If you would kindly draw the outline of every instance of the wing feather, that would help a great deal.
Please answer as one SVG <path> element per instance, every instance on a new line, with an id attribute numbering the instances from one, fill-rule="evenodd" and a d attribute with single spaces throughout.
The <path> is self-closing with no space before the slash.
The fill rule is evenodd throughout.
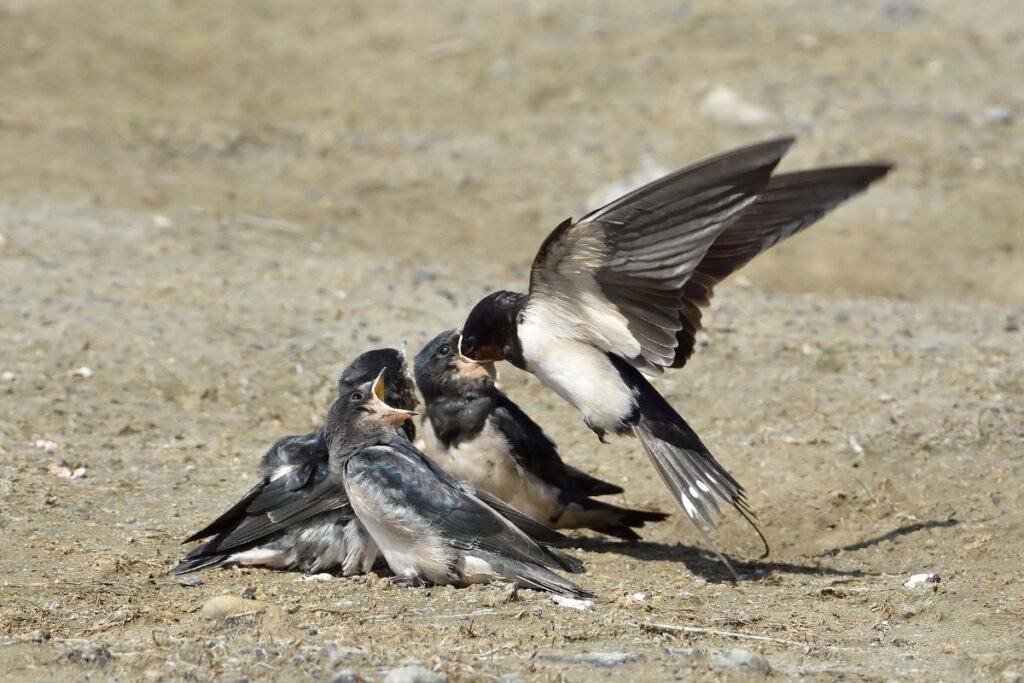
<path id="1" fill-rule="evenodd" d="M 776 243 L 805 229 L 844 201 L 861 192 L 888 173 L 892 166 L 879 164 L 874 165 L 819 168 L 773 176 L 764 191 L 755 202 L 721 233 L 705 254 L 693 275 L 683 286 L 676 337 L 677 345 L 672 367 L 682 367 L 693 353 L 697 331 L 701 329 L 701 309 L 710 303 L 715 285 Z"/>
<path id="2" fill-rule="evenodd" d="M 583 341 L 624 358 L 647 374 L 657 374 L 675 360 L 676 333 L 681 329 L 678 312 L 683 302 L 681 290 L 718 236 L 760 195 L 778 161 L 793 142 L 791 138 L 783 138 L 731 151 L 681 170 L 653 182 L 585 216 L 579 222 L 564 221 L 546 238 L 532 266 L 529 298 L 523 314 L 548 327 L 558 335 Z"/>

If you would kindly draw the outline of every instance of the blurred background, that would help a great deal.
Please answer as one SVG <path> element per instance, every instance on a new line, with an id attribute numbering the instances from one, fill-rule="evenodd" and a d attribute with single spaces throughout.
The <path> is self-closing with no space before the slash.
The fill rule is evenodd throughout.
<path id="1" fill-rule="evenodd" d="M 1021 64 L 1024 48 L 1018 2 L 835 0 L 824 2 L 539 2 L 267 2 L 107 1 L 95 3 L 5 0 L 0 7 L 0 156 L 0 193 L 10 199 L 42 198 L 88 206 L 157 212 L 187 223 L 198 213 L 255 215 L 296 224 L 304 237 L 331 229 L 324 249 L 376 248 L 382 235 L 394 236 L 432 260 L 453 256 L 486 264 L 495 249 L 526 264 L 541 236 L 568 215 L 580 215 L 593 191 L 647 168 L 671 169 L 724 148 L 783 132 L 800 138 L 784 167 L 888 158 L 900 172 L 875 192 L 869 206 L 842 212 L 828 228 L 753 266 L 744 274 L 760 286 L 789 291 L 834 291 L 914 297 L 967 295 L 1008 302 L 1024 302 L 1019 220 L 1024 216 Z"/>
<path id="2" fill-rule="evenodd" d="M 1020 640 L 1024 441 L 1024 13 L 1019 0 L 914 0 L 554 2 L 167 0 L 0 0 L 0 568 L 6 600 L 0 602 L 0 671 L 13 680 L 38 678 L 56 662 L 75 680 L 96 674 L 121 678 L 326 679 L 341 667 L 379 673 L 413 655 L 455 677 L 524 672 L 553 680 L 567 671 L 556 657 L 599 649 L 637 654 L 615 672 L 635 680 L 665 680 L 687 667 L 717 678 L 700 650 L 670 654 L 666 641 L 628 626 L 646 618 L 769 634 L 754 644 L 783 675 L 920 676 L 1021 679 Z M 715 541 L 752 579 L 736 587 L 712 581 L 717 567 L 681 514 L 652 529 L 638 547 L 587 545 L 585 585 L 601 595 L 597 614 L 564 610 L 529 592 L 505 608 L 497 591 L 400 591 L 372 582 L 298 582 L 289 574 L 233 570 L 206 573 L 201 585 L 181 586 L 165 575 L 183 551 L 177 544 L 252 485 L 259 456 L 273 440 L 320 424 L 341 368 L 361 350 L 407 341 L 412 353 L 442 329 L 455 327 L 485 291 L 525 287 L 530 262 L 545 235 L 560 222 L 700 157 L 781 134 L 799 137 L 781 169 L 885 159 L 898 165 L 895 173 L 800 236 L 777 247 L 718 288 L 697 355 L 682 372 L 668 373 L 658 385 L 747 489 L 775 554 L 756 565 L 760 544 L 743 524 L 728 516 Z M 559 443 L 568 462 L 626 487 L 625 504 L 672 510 L 660 483 L 632 440 L 599 447 L 572 408 L 520 372 L 502 366 L 503 385 Z M 195 614 L 210 596 L 251 591 L 286 608 L 287 639 L 269 644 L 259 622 L 227 631 Z M 901 588 L 907 575 L 940 572 L 942 585 L 914 595 Z M 494 606 L 468 625 L 450 615 Z M 705 637 L 702 648 L 736 644 Z"/>

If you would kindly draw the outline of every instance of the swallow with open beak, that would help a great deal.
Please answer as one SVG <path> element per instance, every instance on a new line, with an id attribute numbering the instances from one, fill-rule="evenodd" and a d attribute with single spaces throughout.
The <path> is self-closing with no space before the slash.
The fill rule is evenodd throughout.
<path id="1" fill-rule="evenodd" d="M 547 236 L 532 264 L 528 294 L 500 291 L 483 298 L 471 311 L 461 330 L 460 352 L 477 361 L 505 360 L 531 373 L 580 410 L 587 425 L 603 441 L 608 434 L 635 435 L 675 499 L 714 550 L 707 532 L 721 514 L 720 501 L 732 506 L 757 529 L 742 486 L 717 461 L 694 431 L 648 381 L 670 367 L 682 367 L 692 354 L 701 321 L 701 309 L 708 304 L 716 284 L 770 246 L 806 228 L 842 202 L 865 189 L 891 169 L 885 164 L 823 168 L 773 175 L 776 166 L 794 139 L 782 138 L 730 151 L 667 175 L 575 221 L 568 219 Z M 732 567 L 715 551 L 733 575 Z"/>
<path id="2" fill-rule="evenodd" d="M 181 574 L 227 564 L 254 565 L 316 573 L 335 572 L 347 576 L 365 572 L 384 564 L 376 546 L 354 514 L 343 489 L 330 477 L 328 444 L 323 426 L 310 434 L 283 437 L 266 452 L 260 464 L 261 481 L 238 502 L 208 526 L 186 539 L 185 543 L 209 537 L 213 538 L 190 552 L 171 573 Z M 397 350 L 388 348 L 369 351 L 358 356 L 343 372 L 338 381 L 338 396 L 347 395 L 356 387 L 372 381 L 383 368 L 391 378 L 384 398 L 392 405 L 412 412 L 418 404 L 403 349 Z M 416 434 L 413 420 L 407 419 L 398 426 L 410 439 Z"/>
<path id="3" fill-rule="evenodd" d="M 383 400 L 382 377 L 371 385 L 362 385 L 339 397 L 328 413 L 325 424 L 332 476 L 343 481 L 355 513 L 395 574 L 395 582 L 413 585 L 464 585 L 508 580 L 522 587 L 579 597 L 589 595 L 585 590 L 551 570 L 556 569 L 582 573 L 582 564 L 547 544 L 564 540 L 561 535 L 534 522 L 483 491 L 453 479 L 413 446 L 398 426 L 410 416 L 408 411 L 390 407 Z"/>
<path id="4" fill-rule="evenodd" d="M 416 355 L 414 366 L 415 378 L 426 404 L 422 424 L 425 453 L 454 478 L 469 481 L 538 521 L 554 528 L 587 528 L 626 540 L 637 540 L 641 537 L 633 529 L 667 518 L 662 512 L 628 509 L 596 500 L 591 496 L 623 492 L 621 488 L 590 476 L 564 463 L 555 445 L 532 419 L 496 386 L 493 363 L 472 361 L 457 353 L 459 331 L 451 330 L 439 334 Z"/>

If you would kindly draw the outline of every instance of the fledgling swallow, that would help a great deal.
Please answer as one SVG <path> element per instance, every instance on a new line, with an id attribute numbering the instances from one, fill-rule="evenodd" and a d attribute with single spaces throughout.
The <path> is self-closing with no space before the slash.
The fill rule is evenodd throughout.
<path id="1" fill-rule="evenodd" d="M 455 479 L 469 481 L 536 520 L 553 528 L 588 528 L 626 540 L 640 539 L 634 529 L 667 518 L 665 513 L 624 508 L 592 499 L 593 495 L 622 492 L 621 488 L 594 478 L 563 463 L 555 445 L 532 419 L 496 386 L 493 362 L 480 363 L 461 357 L 457 350 L 459 331 L 449 330 L 438 335 L 417 354 L 414 365 L 415 379 L 426 403 L 422 423 L 425 453 Z"/>
<path id="2" fill-rule="evenodd" d="M 581 563 L 545 544 L 565 539 L 559 534 L 538 524 L 470 485 L 455 481 L 415 447 L 397 426 L 409 416 L 409 412 L 388 406 L 383 400 L 382 377 L 353 389 L 348 395 L 340 396 L 328 412 L 325 424 L 332 476 L 343 481 L 354 512 L 376 544 L 399 583 L 414 585 L 464 585 L 500 580 L 513 582 L 522 587 L 579 597 L 590 593 L 551 570 L 583 571 Z"/>
<path id="3" fill-rule="evenodd" d="M 825 168 L 771 175 L 794 139 L 782 138 L 730 151 L 667 175 L 575 221 L 567 219 L 546 238 L 532 264 L 528 294 L 500 291 L 483 298 L 472 310 L 462 328 L 461 353 L 477 361 L 506 360 L 534 375 L 581 411 L 586 424 L 603 440 L 607 434 L 635 434 L 675 499 L 714 550 L 705 528 L 714 528 L 721 500 L 730 504 L 757 529 L 742 487 L 715 459 L 694 431 L 647 380 L 669 367 L 682 367 L 692 354 L 703 308 L 709 303 L 715 284 L 772 245 L 804 228 L 890 171 L 887 164 Z"/>
<path id="4" fill-rule="evenodd" d="M 384 562 L 374 543 L 354 514 L 343 488 L 330 478 L 328 448 L 325 432 L 322 427 L 309 434 L 284 437 L 267 450 L 260 464 L 261 481 L 237 503 L 208 526 L 186 539 L 185 543 L 213 536 L 209 541 L 191 551 L 171 573 L 181 574 L 227 564 L 254 565 L 316 573 L 336 572 L 346 576 L 367 572 Z M 362 353 L 344 370 L 338 381 L 338 396 L 346 395 L 355 387 L 372 381 L 383 368 L 392 378 L 385 398 L 393 405 L 411 411 L 418 404 L 403 350 L 385 348 Z M 399 426 L 410 439 L 415 436 L 413 420 L 407 420 Z"/>

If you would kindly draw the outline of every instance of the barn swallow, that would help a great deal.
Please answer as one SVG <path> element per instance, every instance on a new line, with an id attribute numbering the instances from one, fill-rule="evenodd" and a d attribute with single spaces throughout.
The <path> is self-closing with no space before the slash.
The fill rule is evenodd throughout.
<path id="1" fill-rule="evenodd" d="M 266 452 L 260 464 L 261 481 L 237 503 L 208 526 L 186 539 L 185 543 L 209 537 L 214 537 L 188 554 L 171 573 L 181 574 L 226 564 L 256 565 L 314 573 L 335 572 L 348 576 L 369 571 L 384 562 L 374 543 L 354 514 L 343 489 L 330 478 L 328 444 L 322 427 L 309 434 L 283 437 Z M 404 351 L 386 348 L 362 353 L 344 370 L 338 381 L 338 396 L 347 395 L 354 387 L 370 381 L 384 368 L 392 378 L 385 398 L 394 405 L 411 411 L 417 406 L 414 384 L 409 374 Z M 399 426 L 410 439 L 416 431 L 411 419 Z"/>
<path id="2" fill-rule="evenodd" d="M 714 547 L 707 533 L 721 514 L 719 500 L 729 503 L 758 531 L 742 486 L 719 464 L 689 425 L 651 385 L 647 378 L 659 376 L 666 367 L 682 367 L 692 354 L 703 307 L 709 304 L 715 284 L 769 247 L 803 229 L 889 172 L 889 164 L 825 168 L 771 175 L 794 139 L 781 138 L 727 152 L 667 175 L 581 218 L 562 222 L 544 241 L 532 265 L 528 294 L 500 291 L 483 298 L 471 311 L 462 329 L 459 352 L 477 361 L 505 360 L 531 373 L 580 410 L 588 427 L 603 441 L 607 434 L 635 434 L 673 497 L 735 577 L 735 573 Z"/>
<path id="3" fill-rule="evenodd" d="M 592 499 L 593 495 L 622 492 L 621 488 L 595 478 L 564 464 L 555 445 L 537 424 L 496 386 L 493 363 L 479 363 L 460 357 L 457 351 L 459 331 L 451 330 L 439 334 L 417 354 L 414 365 L 415 377 L 426 404 L 422 424 L 425 453 L 455 479 L 469 481 L 538 521 L 554 528 L 588 528 L 627 540 L 639 540 L 639 535 L 632 529 L 667 518 L 665 513 L 624 508 Z"/>
<path id="4" fill-rule="evenodd" d="M 561 540 L 561 535 L 524 518 L 504 504 L 469 485 L 455 481 L 413 445 L 397 426 L 411 415 L 408 411 L 392 407 L 383 402 L 383 375 L 340 396 L 328 412 L 325 424 L 332 476 L 343 481 L 354 512 L 380 550 L 398 582 L 413 585 L 464 585 L 502 580 L 514 582 L 517 586 L 578 597 L 589 595 L 587 591 L 555 573 L 552 568 L 582 573 L 581 563 L 536 539 Z M 525 529 L 540 528 L 533 538 Z"/>

